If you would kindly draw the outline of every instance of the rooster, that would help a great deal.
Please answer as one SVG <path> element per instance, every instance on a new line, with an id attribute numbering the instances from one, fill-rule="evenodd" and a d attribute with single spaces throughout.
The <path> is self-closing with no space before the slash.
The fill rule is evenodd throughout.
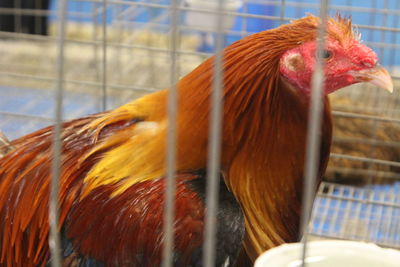
<path id="1" fill-rule="evenodd" d="M 316 49 L 316 35 L 319 19 L 311 15 L 277 28 L 251 35 L 225 48 L 223 66 L 224 97 L 221 172 L 220 207 L 217 217 L 217 266 L 234 266 L 239 256 L 250 263 L 263 251 L 286 242 L 298 241 L 308 109 L 309 111 L 311 79 L 314 68 Z M 157 266 L 161 263 L 163 239 L 163 210 L 164 204 L 167 119 L 166 110 L 168 91 L 164 90 L 140 98 L 114 110 L 63 123 L 59 204 L 60 210 L 59 222 L 62 240 L 64 266 Z M 45 266 L 50 260 L 48 241 L 49 232 L 48 215 L 49 187 L 51 172 L 53 127 L 48 127 L 13 141 L 10 145 L 15 148 L 0 159 L 0 261 L 2 266 Z M 205 206 L 204 195 L 206 162 L 214 56 L 177 82 L 178 101 L 177 112 L 176 212 L 174 225 L 175 237 L 173 258 L 175 266 L 201 266 Z M 369 82 L 392 92 L 393 84 L 387 71 L 379 66 L 376 54 L 357 39 L 350 20 L 338 16 L 328 20 L 326 37 L 324 103 L 318 178 L 323 175 L 328 161 L 331 141 L 331 114 L 327 95 L 343 87 L 360 82 Z"/>

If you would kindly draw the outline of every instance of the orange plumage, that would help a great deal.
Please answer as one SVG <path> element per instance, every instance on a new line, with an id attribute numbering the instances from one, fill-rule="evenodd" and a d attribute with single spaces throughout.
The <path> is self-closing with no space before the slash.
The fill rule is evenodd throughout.
<path id="1" fill-rule="evenodd" d="M 224 97 L 221 172 L 227 188 L 222 187 L 221 206 L 218 221 L 221 232 L 217 243 L 230 265 L 234 264 L 243 240 L 245 254 L 253 261 L 262 251 L 277 245 L 298 240 L 307 117 L 309 102 L 307 81 L 301 83 L 290 75 L 308 68 L 306 52 L 315 40 L 318 18 L 309 16 L 278 28 L 249 36 L 227 47 L 224 51 Z M 114 110 L 65 123 L 62 136 L 63 144 L 59 202 L 65 265 L 102 263 L 108 266 L 156 266 L 160 264 L 162 241 L 162 219 L 164 190 L 166 133 L 168 125 L 166 112 L 167 94 L 165 90 L 141 98 Z M 0 159 L 0 220 L 1 264 L 7 266 L 43 266 L 48 260 L 48 209 L 52 131 L 49 127 L 11 142 L 15 149 Z M 204 170 L 206 166 L 207 144 L 214 57 L 207 60 L 178 82 L 177 151 L 177 213 L 175 221 L 175 263 L 181 266 L 195 264 L 202 241 L 204 214 Z M 340 18 L 329 20 L 328 37 L 336 58 L 340 56 L 338 49 L 355 42 L 350 21 Z M 328 161 L 331 139 L 331 123 L 329 103 L 325 95 L 324 104 L 319 178 L 324 172 Z M 368 69 L 376 71 L 374 54 L 356 47 L 356 43 L 350 47 L 364 51 L 364 56 L 349 58 L 356 66 L 372 62 Z M 352 83 L 369 80 L 352 80 L 347 76 L 333 85 L 335 90 L 343 86 L 343 80 Z M 244 212 L 246 234 L 243 239 L 243 217 L 237 202 Z M 353 67 L 352 71 L 365 70 L 361 67 Z"/>

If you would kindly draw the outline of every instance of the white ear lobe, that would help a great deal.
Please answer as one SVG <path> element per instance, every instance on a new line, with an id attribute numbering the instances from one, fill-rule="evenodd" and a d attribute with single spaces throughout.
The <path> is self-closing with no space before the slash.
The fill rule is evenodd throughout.
<path id="1" fill-rule="evenodd" d="M 291 53 L 284 58 L 284 64 L 287 69 L 291 71 L 298 71 L 304 69 L 304 62 L 302 57 L 301 54 L 297 53 Z"/>

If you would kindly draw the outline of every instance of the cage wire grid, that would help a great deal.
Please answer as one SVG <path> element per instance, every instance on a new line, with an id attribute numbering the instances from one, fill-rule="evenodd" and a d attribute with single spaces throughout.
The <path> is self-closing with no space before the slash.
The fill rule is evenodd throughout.
<path id="1" fill-rule="evenodd" d="M 322 1 L 288 1 L 239 0 L 236 7 L 228 11 L 227 5 L 210 8 L 193 6 L 193 1 L 173 1 L 71 0 L 65 1 L 65 37 L 59 24 L 60 12 L 54 0 L 48 9 L 44 9 L 42 0 L 35 0 L 35 6 L 24 7 L 21 0 L 10 7 L 0 7 L 0 16 L 13 15 L 16 32 L 9 32 L 0 27 L 0 53 L 2 57 L 0 65 L 0 127 L 11 140 L 54 122 L 54 111 L 57 104 L 55 83 L 63 86 L 62 111 L 64 120 L 102 111 L 105 107 L 114 108 L 144 94 L 169 87 L 180 77 L 187 73 L 209 56 L 231 42 L 258 31 L 275 27 L 292 19 L 304 16 L 308 12 L 318 15 Z M 326 178 L 318 189 L 308 230 L 313 238 L 331 238 L 370 241 L 385 247 L 400 248 L 400 107 L 400 96 L 396 89 L 392 96 L 363 84 L 338 92 L 331 96 L 334 119 L 334 133 L 333 148 Z M 396 87 L 399 83 L 400 45 L 400 2 L 392 0 L 377 1 L 331 0 L 328 9 L 330 16 L 338 12 L 344 15 L 351 15 L 365 43 L 376 51 L 382 63 L 390 72 Z M 193 14 L 218 15 L 220 21 L 211 27 L 189 21 L 188 16 Z M 23 18 L 28 15 L 33 16 L 36 33 L 41 29 L 44 22 L 40 18 L 48 17 L 48 35 L 34 34 L 24 27 Z M 173 148 L 175 133 L 173 127 L 167 136 L 170 143 L 168 167 L 168 181 L 173 185 L 174 163 Z M 214 123 L 213 139 L 218 148 L 218 122 Z M 169 193 L 168 209 L 173 213 L 172 203 L 173 188 Z M 63 63 L 62 78 L 58 68 L 61 59 Z M 169 111 L 172 119 L 175 115 L 172 103 Z M 217 122 L 220 115 L 217 111 L 213 119 Z M 215 187 L 211 187 L 210 194 L 215 196 Z M 62 42 L 64 54 L 58 54 Z M 223 28 L 222 22 L 233 25 Z M 348 184 L 351 179 L 356 180 L 356 184 Z M 207 242 L 214 243 L 210 234 Z M 219 151 L 214 151 L 213 156 L 217 158 Z M 215 103 L 220 101 L 216 92 Z M 220 88 L 220 83 L 216 81 L 215 87 Z M 215 172 L 217 164 L 210 167 Z M 171 235 L 171 227 L 165 231 Z M 175 98 L 172 90 L 170 100 Z M 209 162 L 218 163 L 215 158 Z M 64 36 L 60 44 L 60 36 Z"/>

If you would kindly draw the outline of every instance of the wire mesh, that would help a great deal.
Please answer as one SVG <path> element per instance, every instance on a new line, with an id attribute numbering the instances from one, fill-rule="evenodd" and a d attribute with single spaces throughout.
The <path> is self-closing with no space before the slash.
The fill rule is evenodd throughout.
<path id="1" fill-rule="evenodd" d="M 99 0 L 69 0 L 65 9 L 68 22 L 63 43 L 65 47 L 63 77 L 65 91 L 63 99 L 63 109 L 64 119 L 70 119 L 116 107 L 142 95 L 172 86 L 170 77 L 179 78 L 190 71 L 201 62 L 216 51 L 216 29 L 188 23 L 187 17 L 190 12 L 201 14 L 218 14 L 218 10 L 212 10 L 190 6 L 184 1 L 178 1 L 175 8 L 179 34 L 175 35 L 176 45 L 171 45 L 169 38 L 171 27 L 169 14 L 172 2 L 163 0 L 143 1 Z M 336 93 L 331 97 L 334 119 L 334 137 L 331 158 L 325 180 L 319 188 L 311 217 L 310 232 L 315 237 L 370 241 L 386 247 L 400 248 L 400 198 L 400 173 L 400 95 L 397 91 L 390 95 L 363 84 Z M 53 123 L 55 104 L 52 100 L 56 93 L 53 85 L 61 80 L 56 69 L 59 30 L 57 26 L 59 1 L 53 1 L 48 9 L 43 8 L 41 1 L 36 1 L 36 7 L 23 7 L 20 0 L 13 6 L 0 6 L 0 53 L 2 57 L 0 64 L 0 127 L 11 140 Z M 389 69 L 396 86 L 399 82 L 400 42 L 398 36 L 400 32 L 400 2 L 392 0 L 346 1 L 330 0 L 329 14 L 333 15 L 338 11 L 344 15 L 351 15 L 365 43 L 376 51 L 383 65 Z M 224 16 L 233 19 L 233 26 L 224 32 L 224 45 L 258 31 L 275 27 L 307 13 L 319 14 L 320 1 L 260 0 L 243 0 L 237 9 L 222 12 Z M 13 16 L 14 32 L 5 30 L 4 26 L 5 16 Z M 23 23 L 29 15 L 35 19 L 34 30 L 30 31 Z M 43 30 L 43 18 L 49 19 L 48 36 Z M 176 56 L 176 67 L 171 67 L 171 54 Z"/>

